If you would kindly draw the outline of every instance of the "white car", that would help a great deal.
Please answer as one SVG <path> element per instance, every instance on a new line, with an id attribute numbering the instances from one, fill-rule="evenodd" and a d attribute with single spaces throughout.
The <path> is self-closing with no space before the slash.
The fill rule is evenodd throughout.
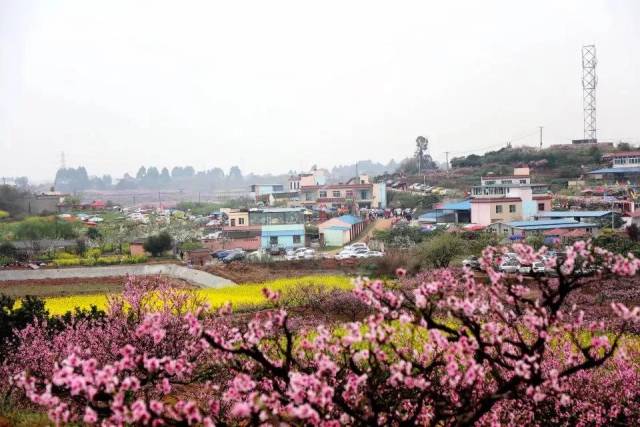
<path id="1" fill-rule="evenodd" d="M 304 252 L 308 249 L 303 247 L 304 248 L 299 248 L 294 250 L 290 249 L 286 251 L 285 259 L 288 260 L 292 260 L 303 259 Z"/>
<path id="2" fill-rule="evenodd" d="M 384 256 L 384 254 L 382 252 L 378 251 L 366 251 L 368 252 L 364 252 L 358 253 L 357 257 L 360 258 L 379 258 Z"/>
<path id="3" fill-rule="evenodd" d="M 504 273 L 515 273 L 519 271 L 520 265 L 517 260 L 513 259 L 507 259 L 501 263 L 498 270 Z"/>
<path id="4" fill-rule="evenodd" d="M 522 274 L 530 274 L 532 271 L 532 265 L 525 265 L 521 264 L 518 268 L 518 272 Z"/>
<path id="5" fill-rule="evenodd" d="M 310 248 L 300 248 L 305 250 L 300 251 L 300 250 L 296 251 L 299 260 L 300 259 L 308 260 L 310 259 L 314 259 L 316 255 L 316 251 L 314 249 Z"/>
<path id="6" fill-rule="evenodd" d="M 355 258 L 357 257 L 357 253 L 355 251 L 349 250 L 343 250 L 335 256 L 335 259 L 342 260 L 346 259 Z"/>
<path id="7" fill-rule="evenodd" d="M 532 273 L 537 274 L 542 274 L 546 273 L 547 270 L 544 262 L 540 261 L 536 261 L 538 262 L 534 262 L 531 269 Z"/>
<path id="8" fill-rule="evenodd" d="M 363 249 L 367 250 L 369 249 L 366 243 L 354 243 L 354 244 L 346 246 L 345 247 L 344 249 L 352 250 Z"/>

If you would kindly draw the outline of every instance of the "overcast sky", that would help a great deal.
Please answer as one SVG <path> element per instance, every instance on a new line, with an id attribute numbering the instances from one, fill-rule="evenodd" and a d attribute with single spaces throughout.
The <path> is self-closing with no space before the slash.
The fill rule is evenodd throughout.
<path id="1" fill-rule="evenodd" d="M 54 1 L 0 0 L 0 176 L 27 175 L 34 179 L 53 179 L 63 150 L 68 166 L 85 165 L 91 175 L 135 173 L 139 166 L 193 165 L 197 169 L 239 165 L 244 172 L 275 173 L 306 169 L 315 163 L 325 167 L 367 159 L 385 162 L 410 155 L 417 135 L 429 136 L 431 155 L 442 161 L 446 150 L 458 155 L 497 147 L 512 139 L 515 145 L 538 142 L 538 126 L 544 126 L 545 145 L 582 137 L 581 45 L 597 44 L 599 85 L 597 90 L 599 139 L 640 143 L 640 1 L 414 1 L 182 1 Z"/>

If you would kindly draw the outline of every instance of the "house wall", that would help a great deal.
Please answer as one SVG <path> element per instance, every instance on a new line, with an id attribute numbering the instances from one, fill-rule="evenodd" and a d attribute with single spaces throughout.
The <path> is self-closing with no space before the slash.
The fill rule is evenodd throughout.
<path id="1" fill-rule="evenodd" d="M 202 242 L 204 246 L 212 251 L 218 251 L 216 250 L 226 249 L 241 248 L 248 251 L 252 251 L 256 250 L 260 248 L 261 238 L 259 237 L 249 237 L 251 238 L 231 239 L 219 239 L 203 240 Z"/>
<path id="2" fill-rule="evenodd" d="M 491 224 L 491 212 L 490 214 L 491 205 L 488 203 L 471 203 L 471 222 L 475 224 L 486 225 Z"/>
<path id="3" fill-rule="evenodd" d="M 386 185 L 383 181 L 383 183 L 379 183 L 373 184 L 373 197 L 372 208 L 378 208 L 383 209 L 387 207 Z"/>
<path id="4" fill-rule="evenodd" d="M 247 212 L 232 212 L 228 214 L 229 220 L 229 226 L 238 227 L 245 227 L 249 225 L 249 213 Z"/>
<path id="5" fill-rule="evenodd" d="M 262 227 L 261 242 L 260 247 L 265 249 L 270 248 L 273 244 L 283 248 L 297 248 L 305 246 L 305 230 L 303 224 L 288 224 L 286 225 L 265 225 Z M 271 240 L 272 236 L 277 238 L 277 242 L 272 243 Z M 299 241 L 294 243 L 294 236 L 299 237 Z"/>
<path id="6" fill-rule="evenodd" d="M 131 255 L 134 256 L 140 256 L 145 255 L 145 251 L 142 244 L 135 243 L 131 243 L 129 246 L 129 250 Z"/>
<path id="7" fill-rule="evenodd" d="M 487 225 L 497 222 L 507 222 L 519 220 L 522 220 L 522 201 L 510 201 L 500 202 L 496 201 L 486 202 L 474 202 L 471 203 L 471 222 L 476 224 Z M 496 207 L 501 205 L 502 209 L 501 213 L 496 212 Z M 515 205 L 515 212 L 510 212 L 510 205 Z"/>
<path id="8" fill-rule="evenodd" d="M 324 236 L 324 244 L 327 246 L 342 246 L 346 244 L 350 241 L 350 230 L 325 229 L 319 232 Z"/>

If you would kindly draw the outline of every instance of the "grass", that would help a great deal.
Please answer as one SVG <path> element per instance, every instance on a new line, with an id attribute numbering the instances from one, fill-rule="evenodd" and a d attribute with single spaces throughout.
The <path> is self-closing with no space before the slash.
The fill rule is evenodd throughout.
<path id="1" fill-rule="evenodd" d="M 352 288 L 351 279 L 345 276 L 305 276 L 297 278 L 283 278 L 261 283 L 246 284 L 216 289 L 200 289 L 192 291 L 200 296 L 213 307 L 219 307 L 229 301 L 236 308 L 249 308 L 262 306 L 267 302 L 262 293 L 262 289 L 266 287 L 274 291 L 285 291 L 292 288 L 303 286 L 320 286 L 330 289 L 342 289 L 347 290 Z M 65 296 L 45 298 L 45 306 L 52 315 L 60 315 L 72 310 L 77 307 L 87 309 L 94 305 L 103 310 L 107 303 L 107 293 L 94 293 L 92 294 L 80 294 Z"/>
<path id="2" fill-rule="evenodd" d="M 8 285 L 0 285 L 0 294 L 11 296 L 15 298 L 24 297 L 28 295 L 42 297 L 63 297 L 87 294 L 94 294 L 120 292 L 123 287 L 122 283 L 69 283 L 64 285 L 56 284 L 30 284 Z"/>

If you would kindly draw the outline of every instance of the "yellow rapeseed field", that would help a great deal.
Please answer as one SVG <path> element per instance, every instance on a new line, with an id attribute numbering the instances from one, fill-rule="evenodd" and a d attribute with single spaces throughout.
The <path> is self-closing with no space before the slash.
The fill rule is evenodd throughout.
<path id="1" fill-rule="evenodd" d="M 346 290 L 352 288 L 351 278 L 344 276 L 306 276 L 295 278 L 283 278 L 261 283 L 244 284 L 218 289 L 201 289 L 192 291 L 202 297 L 213 307 L 218 307 L 229 301 L 234 307 L 245 307 L 258 306 L 266 302 L 261 290 L 266 287 L 271 290 L 285 292 L 289 289 L 310 286 L 321 286 L 328 289 L 342 289 Z M 57 315 L 72 311 L 77 307 L 83 309 L 89 309 L 91 305 L 95 305 L 100 309 L 105 309 L 107 301 L 107 294 L 87 294 L 45 298 L 45 305 L 51 314 Z"/>

